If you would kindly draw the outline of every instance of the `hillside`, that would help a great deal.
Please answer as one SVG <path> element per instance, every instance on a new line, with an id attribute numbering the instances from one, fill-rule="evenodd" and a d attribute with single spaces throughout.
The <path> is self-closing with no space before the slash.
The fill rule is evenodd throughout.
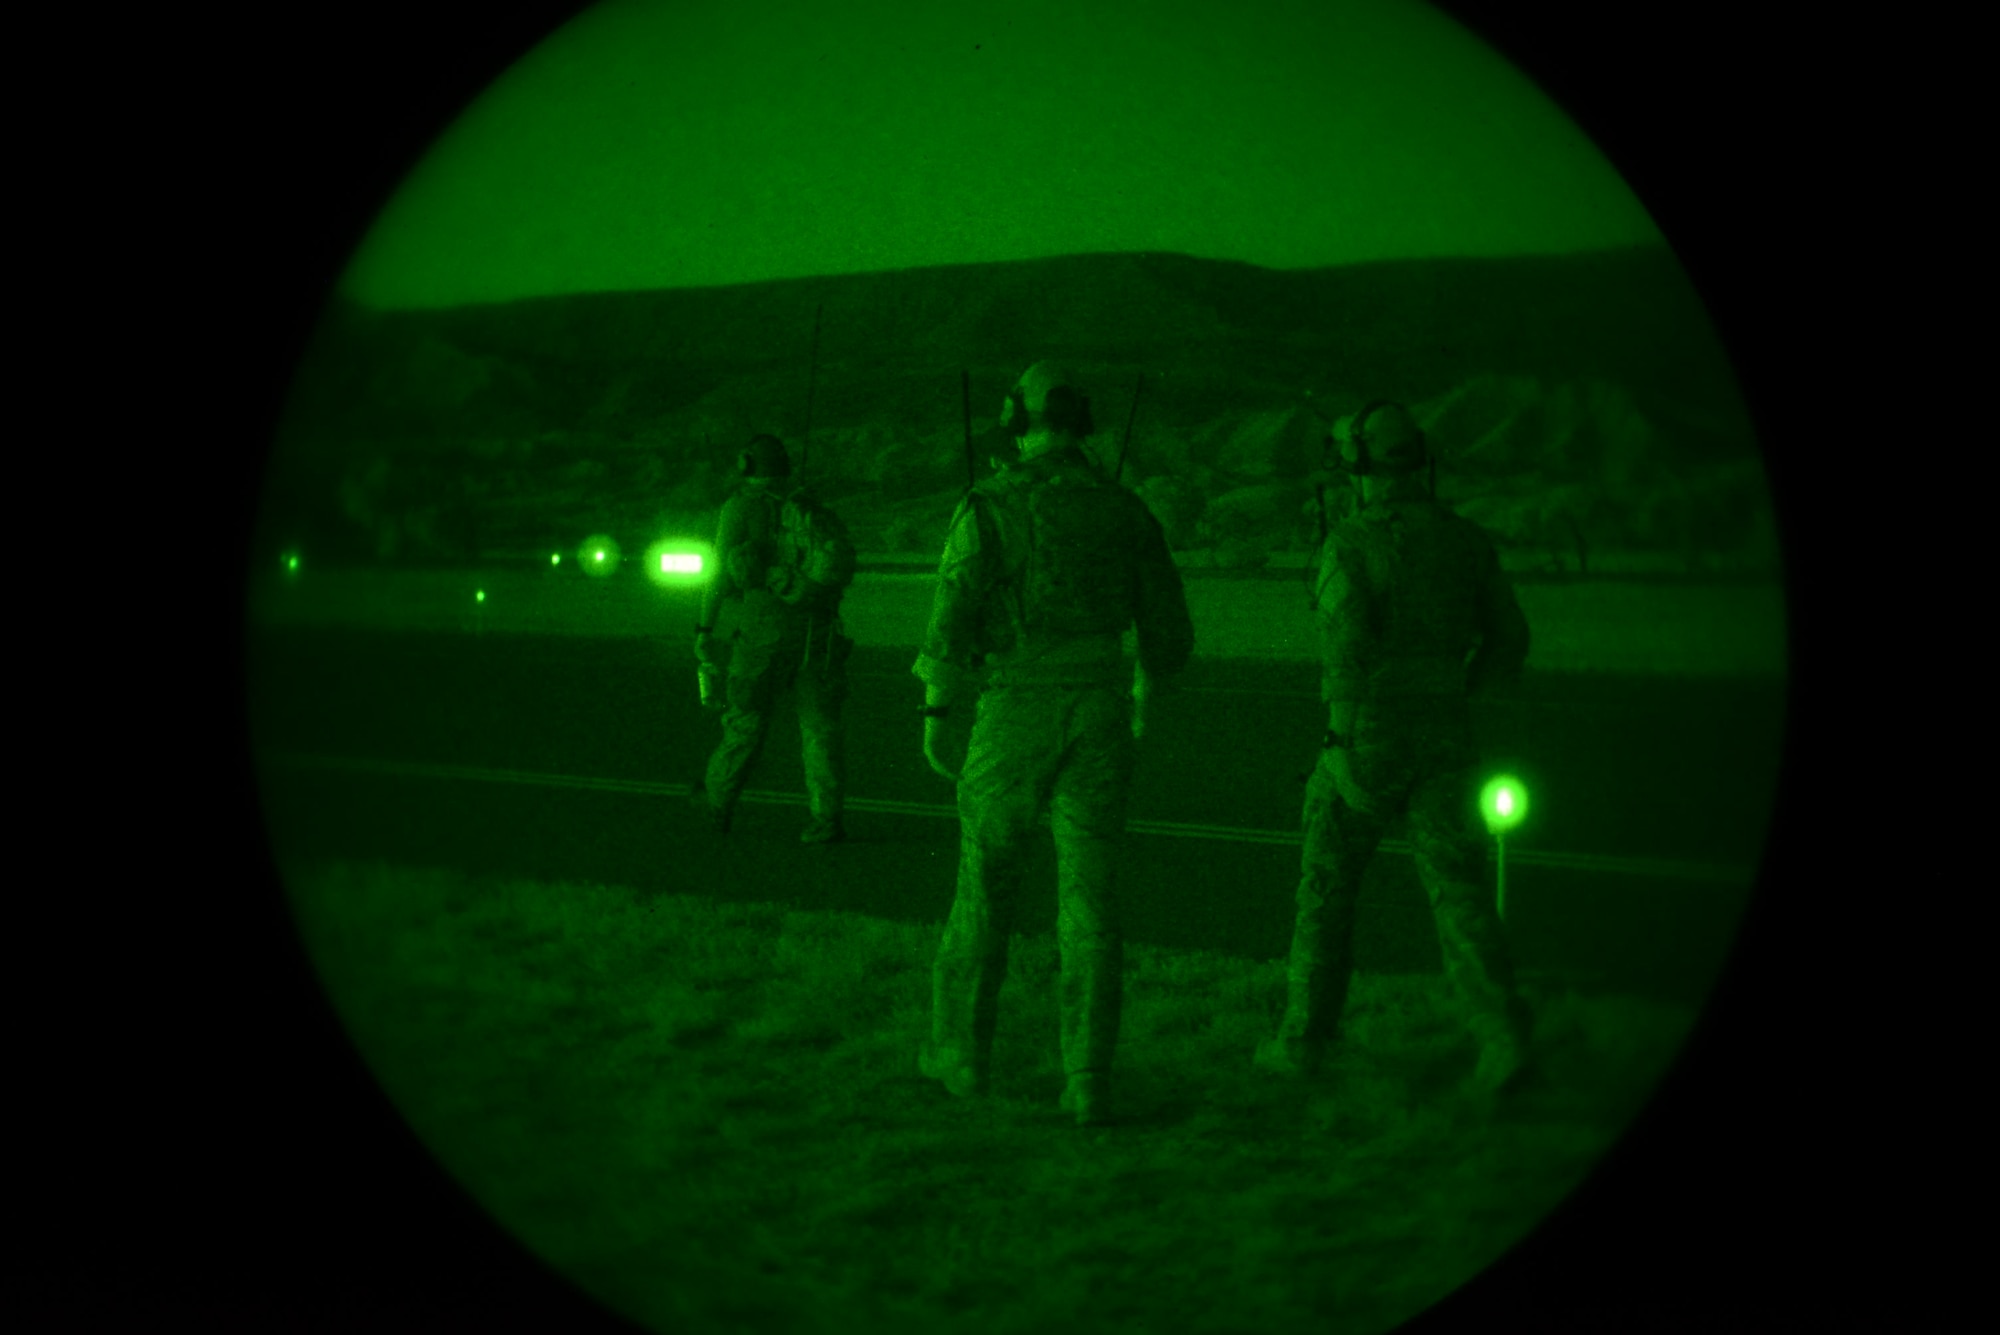
<path id="1" fill-rule="evenodd" d="M 1068 360 L 1093 395 L 1100 457 L 1112 462 L 1137 378 L 1147 377 L 1124 477 L 1145 493 L 1181 545 L 1233 546 L 1248 559 L 1309 542 L 1317 521 L 1311 497 L 1320 421 L 1378 395 L 1410 401 L 1433 434 L 1443 465 L 1441 491 L 1513 543 L 1581 551 L 1655 547 L 1748 551 L 1768 513 L 1753 437 L 1700 304 L 1667 251 L 1637 250 L 1554 258 L 1404 262 L 1285 272 L 1176 255 L 1095 255 L 675 291 L 591 294 L 437 311 L 330 310 L 299 378 L 270 476 L 270 538 L 354 557 L 444 558 L 559 541 L 571 533 L 703 526 L 726 490 L 733 447 L 755 430 L 775 430 L 797 446 L 805 417 L 815 311 L 822 318 L 807 457 L 814 477 L 876 548 L 931 547 L 966 469 L 959 373 L 970 371 L 978 461 L 1000 453 L 993 417 L 1004 389 L 1027 363 L 1048 355 Z"/>

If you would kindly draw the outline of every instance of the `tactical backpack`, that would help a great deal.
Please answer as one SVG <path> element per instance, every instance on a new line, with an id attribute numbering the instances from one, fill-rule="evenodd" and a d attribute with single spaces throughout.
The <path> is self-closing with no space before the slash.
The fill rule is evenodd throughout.
<path id="1" fill-rule="evenodd" d="M 1134 544 L 1120 488 L 1070 472 L 1052 473 L 1029 486 L 1024 497 L 1030 542 L 1022 588 L 1022 621 L 1029 632 L 1064 639 L 1123 632 L 1133 617 L 1132 560 Z"/>
<path id="2" fill-rule="evenodd" d="M 843 520 L 822 505 L 804 488 L 795 489 L 781 497 L 771 496 L 776 508 L 775 558 L 767 574 L 767 586 L 785 602 L 796 603 L 809 592 L 811 586 L 817 586 L 837 596 L 852 583 L 857 565 L 855 549 Z"/>

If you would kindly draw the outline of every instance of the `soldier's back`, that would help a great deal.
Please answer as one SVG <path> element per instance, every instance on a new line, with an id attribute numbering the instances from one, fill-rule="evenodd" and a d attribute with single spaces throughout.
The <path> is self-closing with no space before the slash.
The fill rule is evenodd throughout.
<path id="1" fill-rule="evenodd" d="M 1348 689 L 1359 698 L 1463 694 L 1465 657 L 1480 641 L 1484 602 L 1497 572 L 1497 559 L 1489 537 L 1476 524 L 1427 499 L 1398 500 L 1369 505 L 1337 527 L 1329 555 L 1335 592 L 1328 635 L 1336 644 L 1335 657 L 1347 664 Z"/>
<path id="2" fill-rule="evenodd" d="M 1138 613 L 1138 565 L 1146 549 L 1141 523 L 1150 517 L 1131 491 L 1103 477 L 1073 448 L 1011 467 L 974 488 L 982 521 L 998 551 L 994 591 L 1005 626 L 994 625 L 991 648 L 1025 668 L 1030 661 L 1066 662 L 1072 658 L 1093 664 L 1089 678 L 1116 677 L 1119 638 Z"/>
<path id="3" fill-rule="evenodd" d="M 1129 503 L 1138 503 L 1128 491 L 1101 476 L 1072 451 L 1060 451 L 1056 457 L 1027 461 L 983 482 L 974 490 L 984 500 L 1010 576 L 1022 582 L 1031 604 L 1061 625 L 1075 619 L 1083 607 L 1101 603 L 1118 588 L 1115 572 L 1131 564 Z"/>

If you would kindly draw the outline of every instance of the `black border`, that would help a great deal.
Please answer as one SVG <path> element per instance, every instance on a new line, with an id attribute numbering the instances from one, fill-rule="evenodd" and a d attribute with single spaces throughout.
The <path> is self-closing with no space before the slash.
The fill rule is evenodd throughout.
<path id="1" fill-rule="evenodd" d="M 1537 78 L 1623 169 L 1683 257 L 1732 353 L 1770 458 L 1795 585 L 1793 734 L 1765 889 L 1741 946 L 1753 967 L 1731 979 L 1689 1061 L 1623 1148 L 1522 1252 L 1420 1321 L 1419 1329 L 1596 1330 L 1836 1328 L 1870 1310 L 1871 1296 L 1838 1281 L 1884 1178 L 1878 1160 L 1849 1148 L 1837 1180 L 1824 1172 L 1826 1140 L 1873 1108 L 1816 1093 L 1838 1042 L 1799 1011 L 1830 941 L 1808 906 L 1813 874 L 1814 663 L 1826 518 L 1811 502 L 1804 404 L 1814 396 L 1795 343 L 1819 254 L 1798 244 L 1818 193 L 1803 195 L 1796 107 L 1815 90 L 1786 32 L 1747 5 L 1458 0 L 1445 6 Z M 118 1310 L 200 1318 L 210 1329 L 343 1329 L 356 1325 L 587 1330 L 596 1313 L 477 1212 L 430 1161 L 373 1088 L 292 945 L 244 765 L 239 654 L 160 705 L 165 732 L 140 746 L 205 767 L 213 779 L 156 826 L 136 826 L 120 853 L 148 878 L 132 903 L 75 907 L 125 916 L 132 957 L 117 962 L 146 1012 L 109 1050 L 51 1042 L 47 1191 L 32 1198 L 38 1248 L 15 1258 L 29 1301 L 87 1319 Z M 203 518 L 188 539 L 213 570 L 242 568 L 259 470 L 284 385 L 324 293 L 372 211 L 439 128 L 499 70 L 582 7 L 576 3 L 313 1 L 160 33 L 126 84 L 140 125 L 131 180 L 147 183 L 168 251 L 134 256 L 144 310 L 161 321 L 161 393 L 135 415 L 181 451 L 156 476 L 140 461 L 135 474 Z M 173 615 L 213 617 L 212 645 L 239 645 L 240 584 L 191 589 Z"/>

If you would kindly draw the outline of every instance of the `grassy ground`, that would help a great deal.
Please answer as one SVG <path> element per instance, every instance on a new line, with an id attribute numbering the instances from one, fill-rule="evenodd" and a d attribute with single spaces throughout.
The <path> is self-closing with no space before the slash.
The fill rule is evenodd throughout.
<path id="1" fill-rule="evenodd" d="M 1573 1187 L 1644 1099 L 1692 1019 L 1686 1010 L 1620 997 L 1539 996 L 1548 1084 L 1494 1111 L 1461 1087 L 1472 1058 L 1437 976 L 1359 976 L 1350 1005 L 1347 1053 L 1328 1075 L 1304 1085 L 1256 1073 L 1247 1058 L 1282 1002 L 1282 965 L 1129 946 L 1119 1123 L 1082 1132 L 1060 1115 L 1051 939 L 1019 938 L 1003 1000 L 993 1097 L 958 1103 L 914 1072 L 938 927 L 587 885 L 481 880 L 446 871 L 349 865 L 296 868 L 290 879 L 304 937 L 353 1036 L 404 1115 L 463 1185 L 524 1242 L 599 1299 L 655 1330 L 1184 1331 L 1385 1330 L 1433 1303 L 1499 1256 Z"/>

